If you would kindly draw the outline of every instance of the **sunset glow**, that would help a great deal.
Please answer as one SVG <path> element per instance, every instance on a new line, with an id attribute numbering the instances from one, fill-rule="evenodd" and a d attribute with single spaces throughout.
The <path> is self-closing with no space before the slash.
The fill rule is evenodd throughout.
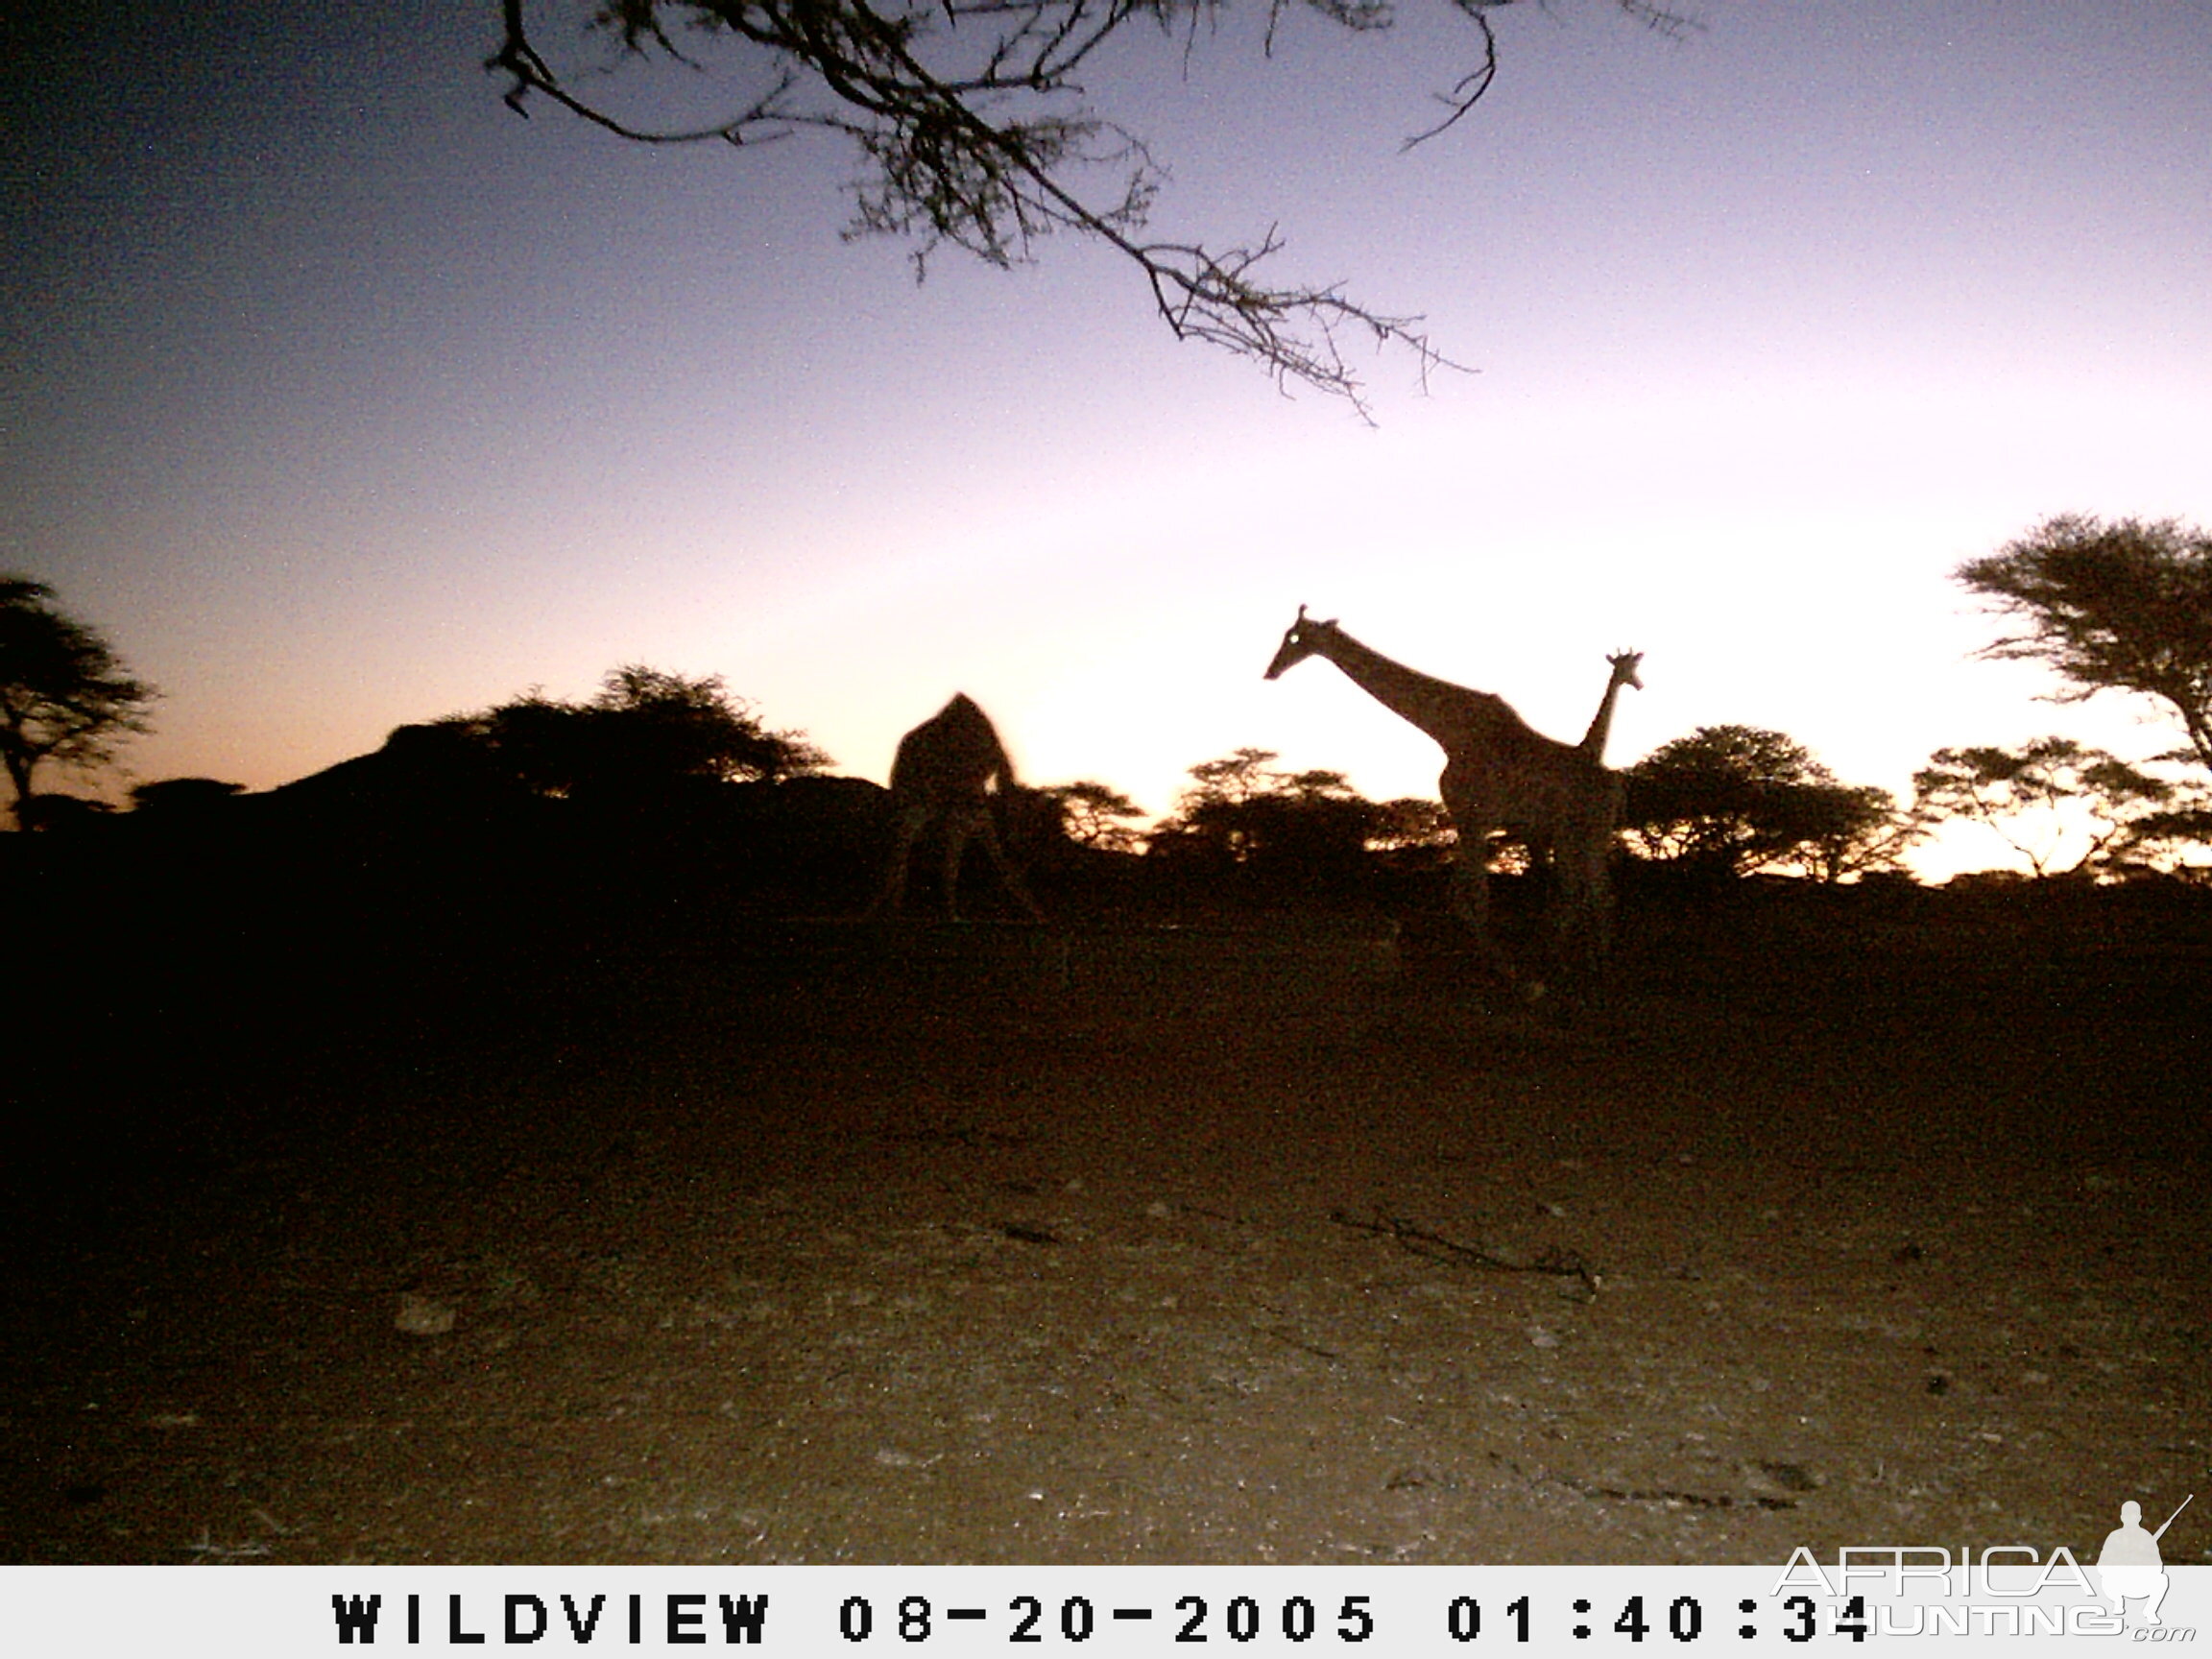
<path id="1" fill-rule="evenodd" d="M 1904 0 L 1870 7 L 1708 5 L 1681 42 L 1645 34 L 1597 3 L 1503 14 L 1503 69 L 1492 96 L 1452 133 L 1402 156 L 1455 43 L 1446 19 L 1408 15 L 1396 42 L 1294 26 L 1271 60 L 1246 33 L 1124 53 L 1097 90 L 1175 169 L 1157 228 L 1286 235 L 1285 269 L 1415 312 L 1465 373 L 1366 361 L 1379 426 L 1166 333 L 1132 271 L 1067 239 L 1009 275 L 941 256 L 919 286 L 897 244 L 840 241 L 848 159 L 826 142 L 661 154 L 623 145 L 547 109 L 518 121 L 480 68 L 495 17 L 444 6 L 90 13 L 16 56 L 9 77 L 8 376 L 0 403 L 0 566 L 42 579 L 166 693 L 131 777 L 215 776 L 264 789 L 376 747 L 393 726 L 494 703 L 533 685 L 572 697 L 619 661 L 724 677 L 772 726 L 804 728 L 850 774 L 883 779 L 899 733 L 963 688 L 991 711 L 1030 781 L 1101 779 L 1164 813 L 1190 764 L 1247 743 L 1346 774 L 1370 797 L 1434 792 L 1436 751 L 1321 663 L 1265 685 L 1260 669 L 1301 602 L 1412 666 L 1504 695 L 1542 731 L 1578 735 L 1619 648 L 1644 650 L 1647 689 L 1623 701 L 1608 757 L 1618 766 L 1704 723 L 1780 728 L 1847 780 L 1904 792 L 1933 748 L 2062 732 L 2137 758 L 2172 746 L 2150 705 L 2045 706 L 2039 671 L 1970 660 L 1992 631 L 1947 573 L 2056 512 L 2212 518 L 2212 9 L 2134 3 L 2080 12 Z M 1930 867 L 2007 860 L 1965 845 Z"/>

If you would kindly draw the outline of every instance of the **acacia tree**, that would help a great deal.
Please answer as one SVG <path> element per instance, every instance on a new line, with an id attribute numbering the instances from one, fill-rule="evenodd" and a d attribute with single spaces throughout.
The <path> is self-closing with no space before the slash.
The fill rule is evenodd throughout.
<path id="1" fill-rule="evenodd" d="M 1802 745 L 1779 732 L 1737 725 L 1708 726 L 1663 745 L 1624 773 L 1627 794 L 1623 830 L 1646 858 L 1729 876 L 1792 870 L 1824 881 L 1893 865 L 1929 828 L 1922 814 L 1900 814 L 1887 790 L 1843 784 Z"/>
<path id="2" fill-rule="evenodd" d="M 1123 793 L 1098 781 L 1086 780 L 1044 787 L 1036 792 L 1054 804 L 1064 832 L 1082 846 L 1118 853 L 1136 853 L 1142 838 L 1128 821 L 1143 817 L 1143 809 Z"/>
<path id="3" fill-rule="evenodd" d="M 1382 802 L 1376 808 L 1376 824 L 1367 842 L 1371 850 L 1388 853 L 1438 853 L 1456 844 L 1456 830 L 1441 803 L 1431 798 L 1404 797 Z"/>
<path id="4" fill-rule="evenodd" d="M 763 726 L 745 700 L 729 692 L 721 676 L 691 678 L 637 664 L 626 664 L 608 673 L 587 712 L 609 736 L 605 746 L 636 766 L 653 775 L 692 777 L 719 781 L 779 781 L 825 769 L 831 758 L 799 731 L 771 731 Z"/>
<path id="5" fill-rule="evenodd" d="M 1985 658 L 2043 661 L 2072 684 L 2054 700 L 2079 701 L 2111 689 L 2160 699 L 2178 715 L 2191 747 L 2162 759 L 2194 759 L 2212 772 L 2212 535 L 2176 520 L 2122 519 L 2106 524 L 2093 517 L 2056 516 L 1991 556 L 1962 564 L 1954 578 L 1989 600 L 2018 627 L 1981 652 Z"/>
<path id="6" fill-rule="evenodd" d="M 1766 809 L 1776 839 L 1788 844 L 1759 868 L 1795 874 L 1825 883 L 1837 883 L 1846 877 L 1898 869 L 1903 854 L 1932 831 L 1933 818 L 1917 807 L 1900 810 L 1890 791 L 1872 785 L 1858 786 L 1830 781 L 1800 784 L 1782 791 Z"/>
<path id="7" fill-rule="evenodd" d="M 1105 243 L 1135 264 L 1170 330 L 1256 361 L 1282 383 L 1302 382 L 1363 404 L 1341 348 L 1344 331 L 1410 349 L 1424 368 L 1443 361 L 1411 318 L 1370 309 L 1331 285 L 1276 285 L 1259 270 L 1283 245 L 1273 229 L 1256 242 L 1221 247 L 1151 238 L 1146 222 L 1167 173 L 1138 134 L 1089 106 L 1083 77 L 1099 69 L 1108 41 L 1142 29 L 1178 59 L 1218 25 L 1225 0 L 597 0 L 588 26 L 613 41 L 621 64 L 659 59 L 700 68 L 711 58 L 734 81 L 723 112 L 701 124 L 647 127 L 614 112 L 603 63 L 572 74 L 557 69 L 533 26 L 529 0 L 501 0 L 502 39 L 486 67 L 507 78 L 506 103 L 521 113 L 541 97 L 627 140 L 664 145 L 718 141 L 747 149 L 809 129 L 842 135 L 860 155 L 853 232 L 911 237 L 917 273 L 946 245 L 1002 268 L 1029 259 L 1038 237 L 1065 229 Z M 1449 0 L 1470 36 L 1465 70 L 1440 97 L 1442 114 L 1407 145 L 1434 136 L 1461 119 L 1489 87 L 1499 65 L 1492 15 L 1517 0 Z M 1352 35 L 1386 31 L 1396 19 L 1392 0 L 1296 0 L 1306 10 Z M 1623 12 L 1667 33 L 1685 26 L 1660 0 L 1610 0 Z M 1286 23 L 1294 0 L 1267 0 L 1266 44 Z"/>
<path id="8" fill-rule="evenodd" d="M 123 737 L 150 730 L 146 709 L 159 693 L 132 676 L 99 633 L 52 607 L 53 589 L 22 576 L 0 575 L 0 762 L 13 789 L 13 808 L 19 826 L 32 816 L 36 770 L 48 762 L 87 768 L 107 762 Z"/>
<path id="9" fill-rule="evenodd" d="M 1269 877 L 1334 880 L 1349 878 L 1360 867 L 1369 842 L 1381 824 L 1380 808 L 1358 794 L 1340 772 L 1317 769 L 1292 774 L 1272 770 L 1275 752 L 1248 747 L 1188 769 L 1195 783 L 1177 798 L 1174 812 L 1156 826 L 1148 841 L 1151 855 L 1253 868 Z"/>
<path id="10" fill-rule="evenodd" d="M 781 780 L 821 770 L 830 759 L 799 731 L 769 731 L 717 675 L 695 679 L 632 663 L 607 673 L 595 697 L 583 703 L 550 699 L 536 690 L 484 712 L 445 721 L 493 756 L 499 770 L 536 795 L 635 803 L 659 797 L 686 783 Z"/>
<path id="11" fill-rule="evenodd" d="M 1233 751 L 1230 755 L 1191 766 L 1188 771 L 1196 786 L 1184 791 L 1177 801 L 1177 814 L 1186 816 L 1192 808 L 1221 805 L 1237 805 L 1272 791 L 1281 776 L 1270 769 L 1269 763 L 1279 757 L 1277 752 L 1247 746 Z"/>
<path id="12" fill-rule="evenodd" d="M 1984 825 L 2027 859 L 2036 879 L 2082 872 L 2133 847 L 2188 837 L 2175 830 L 2188 816 L 2165 810 L 2176 800 L 2176 788 L 2106 753 L 2054 734 L 2032 740 L 2012 751 L 1993 745 L 1940 749 L 1914 777 L 1917 806 L 1933 818 L 1959 818 Z M 2085 843 L 2079 856 L 2054 868 L 2061 850 L 2077 840 Z"/>

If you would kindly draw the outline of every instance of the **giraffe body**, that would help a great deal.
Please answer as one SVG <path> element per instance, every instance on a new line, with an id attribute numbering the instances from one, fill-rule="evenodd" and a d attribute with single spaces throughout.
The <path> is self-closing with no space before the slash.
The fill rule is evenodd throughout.
<path id="1" fill-rule="evenodd" d="M 1016 784 L 1013 767 L 993 724 L 983 710 L 965 694 L 956 694 L 937 714 L 903 735 L 897 749 L 890 782 L 895 827 L 894 843 L 882 884 L 867 913 L 898 913 L 902 902 L 913 846 L 933 824 L 940 829 L 944 846 L 943 902 L 948 921 L 958 921 L 957 885 L 962 858 L 971 840 L 978 840 L 1011 894 L 1033 920 L 1045 919 L 1004 853 L 993 812 L 994 799 Z"/>
<path id="2" fill-rule="evenodd" d="M 1552 923 L 1563 963 L 1592 968 L 1607 948 L 1611 906 L 1609 864 L 1623 796 L 1622 781 L 1599 760 L 1619 685 L 1634 682 L 1638 656 L 1613 658 L 1614 677 L 1589 734 L 1578 748 L 1537 733 L 1502 697 L 1451 684 L 1406 667 L 1350 637 L 1335 622 L 1309 619 L 1302 607 L 1264 676 L 1271 680 L 1310 656 L 1324 656 L 1372 697 L 1432 737 L 1446 753 L 1439 793 L 1458 833 L 1459 854 L 1454 866 L 1453 908 L 1494 967 L 1506 968 L 1489 933 L 1487 842 L 1501 829 L 1527 845 L 1533 859 L 1550 867 L 1556 884 Z"/>

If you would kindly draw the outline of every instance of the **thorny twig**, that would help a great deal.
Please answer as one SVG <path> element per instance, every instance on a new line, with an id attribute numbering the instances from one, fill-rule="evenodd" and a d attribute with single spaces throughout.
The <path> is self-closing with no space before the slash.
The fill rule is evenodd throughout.
<path id="1" fill-rule="evenodd" d="M 1512 1261 L 1477 1246 L 1463 1244 L 1401 1218 L 1385 1216 L 1379 1212 L 1372 1220 L 1363 1220 L 1341 1210 L 1333 1210 L 1330 1218 L 1338 1225 L 1390 1238 L 1408 1251 L 1427 1260 L 1451 1262 L 1508 1272 L 1522 1272 L 1578 1278 L 1594 1302 L 1601 1286 L 1603 1277 L 1585 1262 L 1578 1253 L 1555 1245 L 1547 1247 L 1529 1262 Z"/>
<path id="2" fill-rule="evenodd" d="M 204 1527 L 198 1540 L 184 1546 L 187 1553 L 199 1557 L 199 1565 L 210 1561 L 229 1561 L 269 1556 L 272 1552 L 267 1545 L 258 1541 L 250 1541 L 237 1545 L 225 1545 L 213 1541 L 209 1530 Z"/>
<path id="3" fill-rule="evenodd" d="M 1418 316 L 1371 308 L 1331 282 L 1276 281 L 1271 261 L 1283 247 L 1277 232 L 1238 245 L 1148 239 L 1144 229 L 1168 172 L 1136 134 L 1091 108 L 1081 74 L 1113 37 L 1133 27 L 1183 28 L 1185 54 L 1222 12 L 1222 0 L 610 0 L 593 10 L 590 29 L 612 37 L 625 56 L 703 68 L 709 58 L 739 76 L 730 114 L 664 128 L 637 124 L 603 106 L 538 50 L 527 0 L 500 0 L 501 36 L 485 67 L 506 79 L 505 102 L 521 114 L 541 99 L 631 142 L 755 146 L 808 130 L 844 136 L 864 162 L 851 188 L 856 210 L 851 232 L 909 237 L 917 276 L 947 245 L 1002 268 L 1029 260 L 1036 241 L 1057 229 L 1099 240 L 1138 266 L 1159 315 L 1177 338 L 1201 342 L 1255 362 L 1286 392 L 1305 385 L 1344 399 L 1363 421 L 1373 420 L 1349 349 L 1364 341 L 1407 351 L 1424 385 L 1433 370 L 1460 370 L 1423 332 Z M 1490 13 L 1517 0 L 1450 0 L 1472 35 L 1474 60 L 1441 98 L 1443 116 L 1407 141 L 1416 146 L 1458 124 L 1491 87 L 1499 63 Z M 1302 7 L 1357 35 L 1387 30 L 1395 16 L 1388 0 L 1303 0 Z M 1661 0 L 1613 0 L 1623 11 L 1664 35 L 1690 27 Z M 1271 0 L 1266 36 L 1269 46 L 1291 0 Z"/>

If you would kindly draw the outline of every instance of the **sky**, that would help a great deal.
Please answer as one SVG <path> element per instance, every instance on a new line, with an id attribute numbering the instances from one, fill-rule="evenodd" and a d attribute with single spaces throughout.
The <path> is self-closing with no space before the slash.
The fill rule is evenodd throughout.
<path id="1" fill-rule="evenodd" d="M 1371 798 L 1434 793 L 1438 751 L 1320 661 L 1269 684 L 1260 674 L 1301 603 L 1411 667 L 1504 696 L 1539 731 L 1578 738 L 1618 649 L 1642 649 L 1646 690 L 1623 694 L 1608 757 L 1619 765 L 1706 724 L 1783 730 L 1846 781 L 1905 792 L 1933 749 L 2062 733 L 2137 758 L 2174 746 L 2152 705 L 2115 697 L 2055 708 L 2045 670 L 1974 659 L 1997 626 L 1948 573 L 2061 512 L 2212 521 L 2212 0 L 2029 8 L 2000 0 L 1694 0 L 1695 30 L 1670 40 L 1590 0 L 1497 12 L 1503 65 L 1492 93 L 1448 135 L 1402 153 L 1465 59 L 1466 30 L 1444 4 L 1407 10 L 1388 37 L 1353 39 L 1301 15 L 1262 53 L 1256 11 L 1194 44 L 1134 37 L 1094 84 L 1094 102 L 1144 134 L 1173 173 L 1154 230 L 1228 242 L 1280 229 L 1282 276 L 1327 280 L 1423 326 L 1463 371 L 1419 376 L 1404 355 L 1360 357 L 1375 421 L 1168 333 L 1125 260 L 1064 235 L 1008 273 L 942 253 L 918 284 L 903 244 L 845 237 L 853 159 L 832 138 L 671 151 L 627 145 L 545 107 L 518 119 L 480 64 L 497 39 L 493 1 L 314 8 L 256 0 L 205 9 L 85 0 L 23 12 L 1 67 L 0 567 L 42 579 L 165 694 L 117 782 L 208 775 L 265 789 L 377 747 L 391 728 L 542 691 L 580 698 L 620 662 L 722 677 L 771 727 L 804 729 L 848 774 L 884 780 L 899 734 L 964 689 L 995 716 L 1027 782 L 1101 780 L 1164 813 L 1193 764 L 1248 744 L 1347 776 Z M 2002 846 L 1953 839 L 1927 870 L 2005 862 Z"/>

